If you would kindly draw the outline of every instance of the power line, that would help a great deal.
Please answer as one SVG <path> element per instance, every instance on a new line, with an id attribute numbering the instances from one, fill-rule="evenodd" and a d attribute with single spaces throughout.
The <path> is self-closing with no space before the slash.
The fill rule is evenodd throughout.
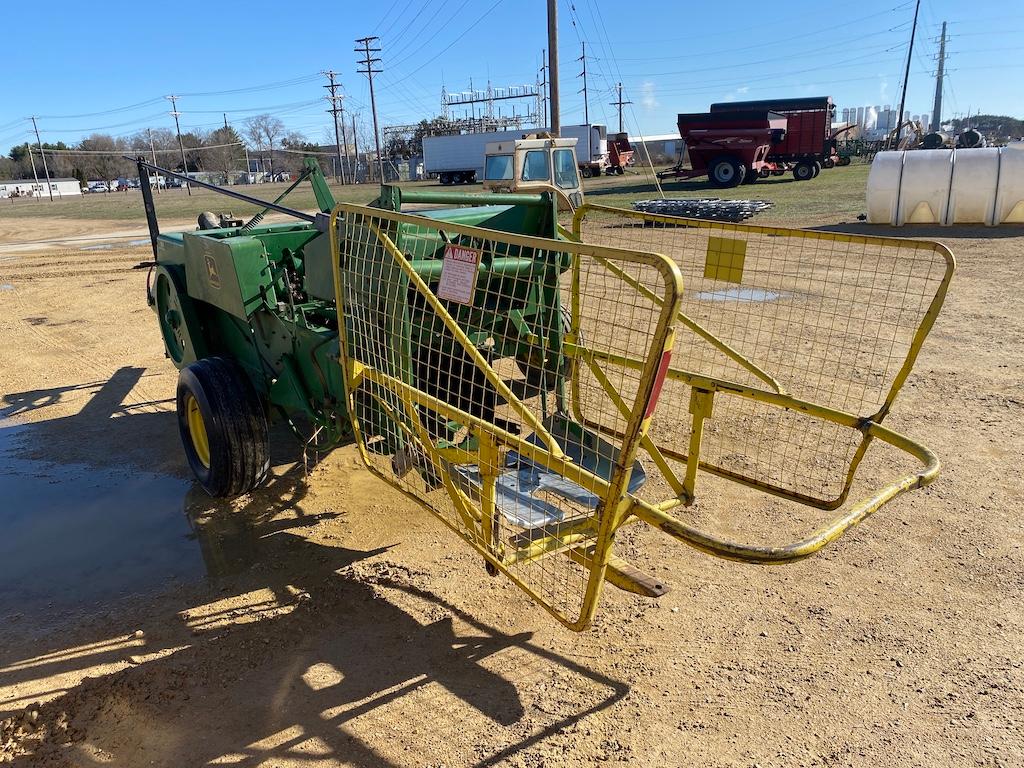
<path id="1" fill-rule="evenodd" d="M 438 51 L 435 55 L 428 59 L 418 63 L 418 68 L 420 69 L 438 59 L 455 45 L 500 5 L 505 0 L 496 0 L 489 8 L 468 27 L 446 46 Z M 397 67 L 412 57 L 414 52 L 391 66 Z M 398 82 L 408 77 L 401 78 Z"/>

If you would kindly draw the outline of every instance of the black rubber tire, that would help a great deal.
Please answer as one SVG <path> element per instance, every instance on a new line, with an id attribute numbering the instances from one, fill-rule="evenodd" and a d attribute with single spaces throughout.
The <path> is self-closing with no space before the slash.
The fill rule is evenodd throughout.
<path id="1" fill-rule="evenodd" d="M 800 161 L 793 167 L 793 177 L 798 181 L 806 181 L 815 177 L 813 164 L 807 161 Z"/>
<path id="2" fill-rule="evenodd" d="M 237 364 L 227 358 L 211 357 L 194 362 L 180 371 L 176 397 L 179 431 L 189 465 L 202 487 L 213 497 L 233 497 L 252 490 L 266 478 L 270 467 L 269 436 L 266 415 L 259 398 L 250 381 Z M 187 399 L 194 398 L 204 423 L 209 449 L 209 467 L 201 461 L 194 445 L 187 417 Z"/>
<path id="3" fill-rule="evenodd" d="M 708 168 L 708 174 L 711 185 L 720 188 L 729 188 L 738 186 L 745 180 L 746 168 L 736 157 L 724 155 L 713 159 Z"/>
<path id="4" fill-rule="evenodd" d="M 751 168 L 746 168 L 744 178 L 742 184 L 749 185 L 755 183 L 760 177 L 759 172 Z"/>
<path id="5" fill-rule="evenodd" d="M 771 168 L 764 166 L 759 170 L 758 174 L 760 178 L 768 178 L 772 173 Z"/>
<path id="6" fill-rule="evenodd" d="M 774 176 L 783 176 L 785 173 L 785 171 L 781 169 L 771 170 L 771 175 Z"/>
<path id="7" fill-rule="evenodd" d="M 826 169 L 830 169 L 835 167 L 836 161 L 831 158 L 826 158 L 822 163 L 822 167 Z"/>
<path id="8" fill-rule="evenodd" d="M 447 173 L 443 173 L 439 175 L 439 183 L 442 185 L 450 185 L 452 182 L 451 176 Z"/>
<path id="9" fill-rule="evenodd" d="M 837 165 L 841 167 L 847 166 L 851 164 L 851 158 L 848 156 L 840 156 L 837 161 Z"/>
<path id="10" fill-rule="evenodd" d="M 580 174 L 582 178 L 590 178 L 593 176 L 593 172 L 590 166 L 583 166 L 580 170 Z"/>
<path id="11" fill-rule="evenodd" d="M 821 163 L 815 160 L 812 164 L 813 174 L 812 178 L 816 178 L 820 173 L 822 169 Z"/>

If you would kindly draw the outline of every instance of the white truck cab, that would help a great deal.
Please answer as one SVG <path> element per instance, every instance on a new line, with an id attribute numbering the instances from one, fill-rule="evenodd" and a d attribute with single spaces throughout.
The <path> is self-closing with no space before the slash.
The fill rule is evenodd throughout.
<path id="1" fill-rule="evenodd" d="M 554 138 L 532 135 L 521 139 L 511 139 L 488 143 L 486 147 L 483 188 L 497 192 L 525 192 L 533 190 L 551 190 L 556 192 L 561 203 L 560 208 L 574 209 L 582 204 L 582 190 L 578 173 L 575 151 L 577 138 Z"/>

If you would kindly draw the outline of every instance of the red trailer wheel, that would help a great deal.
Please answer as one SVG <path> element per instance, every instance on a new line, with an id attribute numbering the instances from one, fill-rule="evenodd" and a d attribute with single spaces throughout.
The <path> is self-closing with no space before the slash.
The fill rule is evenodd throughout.
<path id="1" fill-rule="evenodd" d="M 746 175 L 746 168 L 737 158 L 730 156 L 720 156 L 711 162 L 709 166 L 709 178 L 712 185 L 721 188 L 736 187 L 742 183 Z"/>

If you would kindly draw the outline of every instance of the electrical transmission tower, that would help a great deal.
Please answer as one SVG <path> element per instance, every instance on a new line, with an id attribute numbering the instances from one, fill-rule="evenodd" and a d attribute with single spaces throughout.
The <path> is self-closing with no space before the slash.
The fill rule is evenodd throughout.
<path id="1" fill-rule="evenodd" d="M 942 27 L 938 57 L 938 64 L 936 76 L 936 86 L 932 116 L 932 130 L 936 132 L 941 131 L 941 118 L 944 72 L 944 64 L 947 57 L 945 50 L 947 37 L 946 32 L 947 24 L 944 20 Z"/>
<path id="2" fill-rule="evenodd" d="M 359 71 L 368 77 L 374 133 L 379 174 L 379 179 L 382 183 L 384 178 L 383 167 L 383 161 L 380 144 L 380 137 L 375 99 L 373 75 L 381 73 L 382 69 L 375 69 L 374 65 L 382 60 L 378 57 L 373 57 L 372 54 L 381 52 L 381 47 L 371 47 L 371 45 L 380 39 L 376 36 L 369 36 L 354 41 L 363 48 L 356 48 L 354 52 L 363 54 L 364 58 L 356 62 L 366 68 Z"/>
<path id="3" fill-rule="evenodd" d="M 336 94 L 339 84 L 335 82 L 336 73 L 332 70 L 328 70 L 322 73 L 327 76 L 330 84 L 323 86 L 329 90 L 328 99 L 332 106 L 327 112 L 332 114 L 334 123 L 334 129 L 336 144 L 338 171 L 335 175 L 340 178 L 341 183 L 345 185 L 345 164 L 343 158 L 341 140 L 339 136 L 339 114 L 340 116 L 342 133 L 344 133 L 344 112 L 343 105 L 344 95 Z M 347 157 L 347 138 L 345 156 Z"/>
<path id="4" fill-rule="evenodd" d="M 609 103 L 613 106 L 617 106 L 618 112 L 619 133 L 624 132 L 623 109 L 622 109 L 624 105 L 632 104 L 634 102 L 627 100 L 623 100 L 622 89 L 622 83 L 620 82 L 616 85 L 617 91 L 617 101 Z"/>

